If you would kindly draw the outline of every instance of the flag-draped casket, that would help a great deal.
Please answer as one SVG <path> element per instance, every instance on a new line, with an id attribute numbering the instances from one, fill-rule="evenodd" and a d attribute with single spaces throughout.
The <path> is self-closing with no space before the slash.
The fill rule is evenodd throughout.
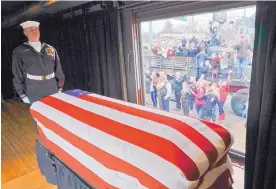
<path id="1" fill-rule="evenodd" d="M 154 109 L 94 94 L 85 93 L 80 95 L 74 95 L 59 93 L 33 103 L 30 110 L 33 117 L 36 121 L 40 139 L 46 148 L 90 185 L 97 189 L 108 188 L 132 189 L 136 188 L 163 189 L 197 189 L 209 188 L 230 189 L 231 179 L 232 168 L 227 153 L 233 142 L 233 138 L 227 129 L 215 124 L 189 117 L 177 115 Z"/>

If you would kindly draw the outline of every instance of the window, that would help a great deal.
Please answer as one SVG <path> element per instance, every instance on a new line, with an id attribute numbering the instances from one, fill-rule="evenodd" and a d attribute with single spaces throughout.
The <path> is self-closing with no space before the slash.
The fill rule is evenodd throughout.
<path id="1" fill-rule="evenodd" d="M 254 43 L 255 6 L 236 9 L 224 10 L 217 12 L 205 13 L 189 16 L 180 16 L 172 18 L 142 22 L 140 33 L 144 81 L 144 104 L 149 107 L 157 108 L 177 114 L 192 116 L 211 121 L 221 124 L 232 132 L 235 138 L 234 148 L 244 152 L 245 148 L 246 119 L 247 115 L 248 98 L 251 74 L 252 57 L 253 55 L 252 51 Z"/>

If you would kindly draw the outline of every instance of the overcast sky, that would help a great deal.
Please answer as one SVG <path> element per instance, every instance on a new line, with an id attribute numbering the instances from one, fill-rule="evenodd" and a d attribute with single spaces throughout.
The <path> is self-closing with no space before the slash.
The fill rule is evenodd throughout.
<path id="1" fill-rule="evenodd" d="M 228 21 L 234 18 L 235 17 L 241 17 L 245 15 L 247 17 L 249 17 L 253 15 L 256 11 L 256 6 L 251 7 L 245 8 L 245 10 L 244 12 L 244 8 L 238 9 L 227 10 L 227 19 Z M 174 26 L 185 23 L 184 21 L 181 21 L 170 18 L 162 20 L 157 20 L 152 22 L 152 26 L 153 32 L 157 33 L 158 32 L 162 30 L 165 22 L 166 20 L 170 20 L 171 22 Z M 209 21 L 212 20 L 212 13 L 205 13 L 207 14 L 202 14 L 194 15 L 194 21 L 195 19 L 198 24 L 209 24 Z M 142 22 L 141 25 L 142 32 L 148 32 L 149 30 L 149 22 Z M 191 18 L 190 16 L 186 16 L 187 19 Z"/>

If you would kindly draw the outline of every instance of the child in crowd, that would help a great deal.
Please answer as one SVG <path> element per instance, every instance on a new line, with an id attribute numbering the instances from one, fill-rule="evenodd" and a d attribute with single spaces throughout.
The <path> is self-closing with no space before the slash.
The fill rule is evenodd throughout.
<path id="1" fill-rule="evenodd" d="M 188 84 L 185 82 L 183 82 L 182 85 L 181 95 L 181 99 L 180 99 L 182 107 L 183 113 L 185 115 L 189 115 L 189 96 L 190 96 Z"/>
<path id="2" fill-rule="evenodd" d="M 196 107 L 196 111 L 199 117 L 199 113 L 205 102 L 205 99 L 203 97 L 205 94 L 205 90 L 202 84 L 200 82 L 197 88 L 197 89 L 194 90 L 195 102 Z"/>
<path id="3" fill-rule="evenodd" d="M 228 77 L 228 81 L 226 81 L 222 82 L 222 83 L 219 88 L 219 94 L 220 106 L 220 110 L 221 114 L 218 119 L 220 124 L 222 124 L 222 120 L 223 121 L 225 120 L 224 105 L 226 101 L 227 97 L 229 93 L 230 85 L 230 74 Z"/>
<path id="4" fill-rule="evenodd" d="M 218 92 L 216 90 L 216 84 L 212 84 L 207 88 L 207 92 L 206 93 L 203 97 L 203 98 L 205 101 L 205 102 L 203 106 L 200 111 L 199 116 L 200 119 L 209 118 L 214 122 L 216 122 L 216 105 L 218 105 L 219 106 L 219 110 L 221 109 L 220 106 L 218 94 Z M 221 112 L 220 113 L 221 115 Z"/>

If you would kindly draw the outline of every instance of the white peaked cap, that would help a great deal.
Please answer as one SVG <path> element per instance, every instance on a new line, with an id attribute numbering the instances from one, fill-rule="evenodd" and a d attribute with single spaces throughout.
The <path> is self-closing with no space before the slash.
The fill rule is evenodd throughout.
<path id="1" fill-rule="evenodd" d="M 30 27 L 39 27 L 40 23 L 35 21 L 27 21 L 20 24 L 20 26 L 24 29 Z"/>

